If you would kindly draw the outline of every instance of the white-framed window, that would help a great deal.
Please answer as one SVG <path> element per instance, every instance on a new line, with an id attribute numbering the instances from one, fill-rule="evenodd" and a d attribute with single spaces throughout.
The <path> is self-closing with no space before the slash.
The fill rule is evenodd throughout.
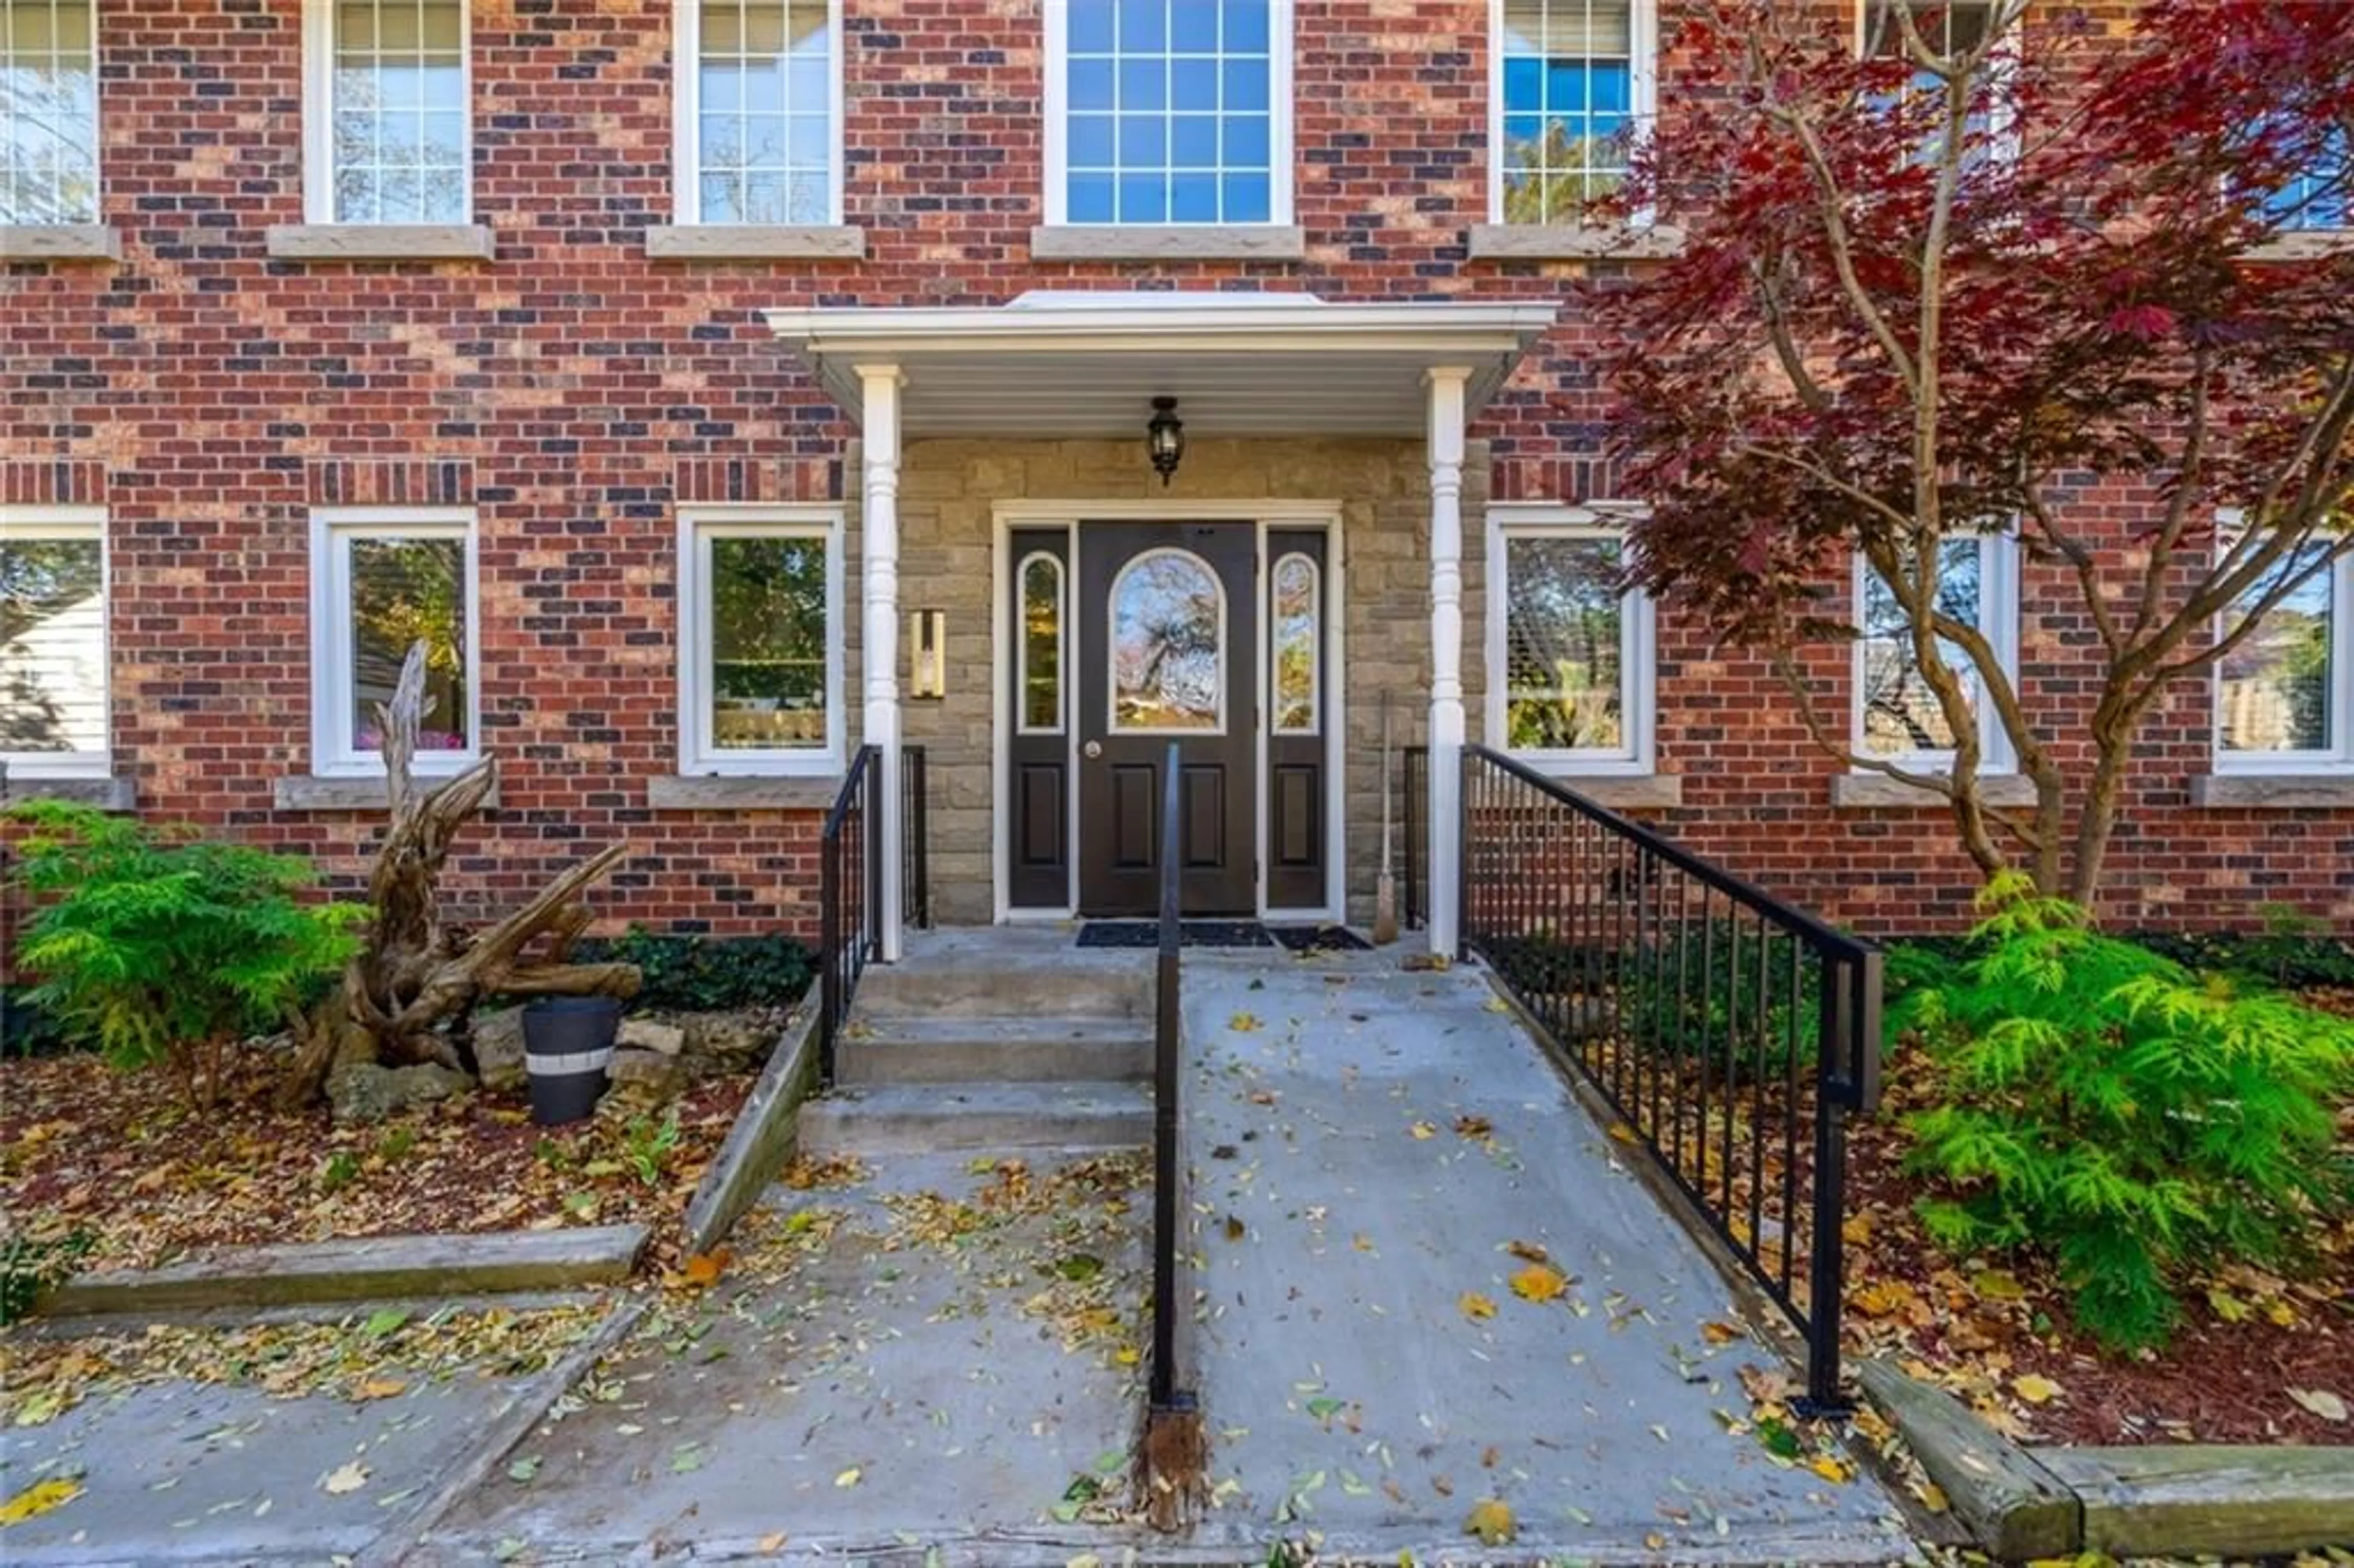
<path id="1" fill-rule="evenodd" d="M 2290 180 L 2265 200 L 2265 210 L 2286 229 L 2303 231 L 2340 231 L 2354 229 L 2354 143 L 2342 126 L 2327 134 L 2322 157 L 2314 165 Z"/>
<path id="2" fill-rule="evenodd" d="M 1490 743 L 1539 766 L 1565 772 L 1636 776 L 1651 771 L 1654 717 L 1654 619 L 1649 597 L 1621 586 L 1628 551 L 1624 508 L 1545 505 L 1490 509 L 1488 527 L 1487 727 Z"/>
<path id="3" fill-rule="evenodd" d="M 2218 771 L 2271 773 L 2354 771 L 2354 556 L 2343 556 L 2317 572 L 2310 569 L 2332 542 L 2322 538 L 2287 554 L 2253 588 L 2243 602 L 2253 603 L 2300 571 L 2312 573 L 2267 612 L 2248 637 L 2219 659 L 2215 677 L 2215 754 Z M 2241 623 L 2243 610 L 2226 615 L 2222 630 Z M 2224 527 L 2236 525 L 2237 516 L 2225 517 Z"/>
<path id="4" fill-rule="evenodd" d="M 1853 581 L 1859 634 L 1854 643 L 1852 739 L 1859 755 L 1917 770 L 1939 771 L 1952 768 L 1956 747 L 1954 733 L 1915 657 L 1910 619 L 1887 584 L 1860 555 L 1855 561 Z M 1936 607 L 1947 619 L 1974 626 L 1994 649 L 2001 667 L 2015 686 L 2018 676 L 2018 539 L 2012 533 L 1948 536 L 1940 542 Z M 1978 668 L 1960 649 L 1945 644 L 1946 664 L 1958 675 L 1978 726 L 1981 773 L 2008 773 L 2017 767 L 2013 747 L 1988 701 Z"/>
<path id="5" fill-rule="evenodd" d="M 105 777 L 109 770 L 109 601 L 105 512 L 94 506 L 0 506 L 0 762 L 18 779 Z"/>
<path id="6" fill-rule="evenodd" d="M 472 220 L 470 15 L 467 0 L 304 0 L 305 211 L 315 224 L 463 224 Z"/>
<path id="7" fill-rule="evenodd" d="M 680 512 L 680 732 L 682 773 L 698 775 L 815 775 L 839 772 L 844 758 L 843 646 L 841 513 L 828 508 L 715 506 Z"/>
<path id="8" fill-rule="evenodd" d="M 1017 647 L 1017 689 L 1021 694 L 1017 732 L 1025 736 L 1063 734 L 1066 721 L 1066 611 L 1067 599 L 1065 571 L 1060 557 L 1041 549 L 1024 556 L 1018 569 L 1022 629 Z"/>
<path id="9" fill-rule="evenodd" d="M 681 224 L 749 225 L 833 225 L 843 222 L 843 132 L 842 0 L 676 0 L 674 88 L 676 217 Z"/>
<path id="10" fill-rule="evenodd" d="M 1046 221 L 1051 225 L 1252 225 L 1289 223 L 1291 213 L 1291 0 L 1046 0 Z"/>
<path id="11" fill-rule="evenodd" d="M 1490 220 L 1508 224 L 1573 225 L 1584 221 L 1593 203 L 1616 192 L 1626 175 L 1631 147 L 1656 113 L 1657 0 L 1493 0 L 1490 58 Z"/>
<path id="12" fill-rule="evenodd" d="M 1982 46 L 1997 18 L 2001 0 L 1858 0 L 1858 48 L 1862 53 L 1900 60 L 1908 58 L 1908 46 L 1896 9 L 1909 9 L 1927 46 L 1946 57 Z M 1989 57 L 1988 69 L 1993 86 L 1987 110 L 1970 117 L 1970 136 L 1984 139 L 1979 151 L 1964 158 L 1965 167 L 1978 167 L 1989 157 L 2000 164 L 2015 161 L 2019 152 L 2016 104 L 2012 93 L 2021 37 L 2016 23 Z M 1944 94 L 1946 83 L 1927 71 L 1914 70 L 1903 103 L 1907 118 L 1929 107 L 1922 101 Z M 1938 143 L 1934 138 L 1921 148 L 1922 162 L 1935 161 Z M 1900 104 L 1887 100 L 1882 110 L 1893 114 Z"/>
<path id="13" fill-rule="evenodd" d="M 0 0 L 0 225 L 86 225 L 99 222 L 100 171 L 95 0 Z"/>
<path id="14" fill-rule="evenodd" d="M 383 771 L 382 734 L 376 705 L 389 702 L 408 650 L 420 640 L 428 648 L 425 696 L 414 768 L 420 773 L 456 770 L 480 757 L 480 619 L 475 515 L 471 507 L 360 507 L 316 508 L 312 514 L 313 769 L 320 776 L 366 776 Z"/>

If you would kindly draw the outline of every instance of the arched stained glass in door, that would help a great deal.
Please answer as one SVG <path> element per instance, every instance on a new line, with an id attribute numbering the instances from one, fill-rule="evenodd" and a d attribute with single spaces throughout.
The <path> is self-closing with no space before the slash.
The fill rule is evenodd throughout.
<path id="1" fill-rule="evenodd" d="M 1225 728 L 1226 603 L 1218 576 L 1201 556 L 1184 549 L 1166 548 L 1141 553 L 1121 569 L 1109 590 L 1109 726 L 1120 733 L 1222 733 Z"/>

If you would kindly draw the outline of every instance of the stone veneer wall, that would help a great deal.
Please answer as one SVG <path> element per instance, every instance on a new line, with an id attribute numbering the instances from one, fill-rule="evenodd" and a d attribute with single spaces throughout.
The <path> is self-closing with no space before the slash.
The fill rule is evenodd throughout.
<path id="1" fill-rule="evenodd" d="M 993 838 L 992 689 L 1003 675 L 991 666 L 992 584 L 993 506 L 1004 501 L 1165 502 L 1171 517 L 1184 518 L 1189 501 L 1339 501 L 1342 519 L 1338 596 L 1344 623 L 1346 728 L 1341 760 L 1346 780 L 1349 918 L 1370 919 L 1381 840 L 1380 699 L 1392 693 L 1395 744 L 1420 742 L 1426 718 L 1429 633 L 1428 482 L 1422 442 L 1398 440 L 1193 440 L 1173 482 L 1164 490 L 1143 460 L 1139 441 L 915 441 L 907 446 L 900 482 L 900 606 L 946 610 L 948 696 L 933 703 L 902 700 L 906 740 L 926 747 L 929 774 L 930 873 L 937 914 L 942 924 L 986 923 L 991 916 Z M 1473 445 L 1465 468 L 1465 691 L 1476 734 L 1481 691 L 1482 520 L 1487 496 L 1485 448 Z M 854 503 L 847 585 L 854 630 L 859 587 Z M 853 731 L 859 698 L 853 658 Z"/>

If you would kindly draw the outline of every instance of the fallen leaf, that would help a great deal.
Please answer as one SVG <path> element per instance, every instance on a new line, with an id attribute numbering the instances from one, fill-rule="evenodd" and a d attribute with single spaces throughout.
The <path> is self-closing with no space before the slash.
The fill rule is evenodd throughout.
<path id="1" fill-rule="evenodd" d="M 1743 1330 L 1736 1325 L 1712 1320 L 1702 1324 L 1702 1334 L 1705 1341 L 1712 1345 L 1723 1345 L 1744 1338 Z"/>
<path id="2" fill-rule="evenodd" d="M 720 1278 L 730 1258 L 725 1248 L 710 1253 L 695 1253 L 685 1259 L 682 1272 L 686 1285 L 698 1288 L 708 1287 Z"/>
<path id="3" fill-rule="evenodd" d="M 2063 1392 L 2060 1384 L 2040 1374 L 2029 1373 L 2013 1379 L 2012 1389 L 2022 1399 L 2032 1404 L 2045 1404 Z"/>
<path id="4" fill-rule="evenodd" d="M 2349 1407 L 2342 1397 L 2329 1390 L 2292 1388 L 2287 1390 L 2290 1398 L 2306 1410 L 2326 1421 L 2343 1424 L 2349 1420 Z"/>
<path id="5" fill-rule="evenodd" d="M 371 1377 L 364 1380 L 353 1389 L 352 1397 L 355 1402 L 364 1402 L 397 1396 L 406 1391 L 406 1383 L 400 1380 L 382 1377 Z"/>
<path id="6" fill-rule="evenodd" d="M 518 1483 L 528 1483 L 535 1478 L 543 1462 L 538 1455 L 516 1458 L 507 1467 L 507 1473 L 510 1478 Z"/>
<path id="7" fill-rule="evenodd" d="M 854 1467 L 839 1473 L 834 1478 L 834 1484 L 837 1488 L 847 1489 L 857 1485 L 861 1478 L 861 1468 Z"/>
<path id="8" fill-rule="evenodd" d="M 1481 1293 L 1467 1291 L 1458 1296 L 1458 1308 L 1467 1319 L 1477 1321 L 1493 1319 L 1497 1310 L 1496 1302 Z"/>
<path id="9" fill-rule="evenodd" d="M 1456 1132 L 1464 1138 L 1476 1139 L 1489 1137 L 1493 1132 L 1492 1124 L 1488 1118 L 1468 1113 L 1458 1116 L 1453 1125 Z"/>
<path id="10" fill-rule="evenodd" d="M 47 1513 L 81 1495 L 85 1489 L 79 1479 L 56 1478 L 35 1484 L 0 1505 L 0 1526 L 17 1524 Z"/>
<path id="11" fill-rule="evenodd" d="M 1506 1251 L 1513 1256 L 1532 1264 L 1550 1264 L 1552 1260 L 1546 1249 L 1536 1244 L 1516 1239 L 1507 1244 Z"/>
<path id="12" fill-rule="evenodd" d="M 1409 1128 L 1410 1136 L 1418 1140 L 1426 1140 L 1436 1137 L 1437 1128 L 1427 1121 L 1416 1120 Z"/>
<path id="13" fill-rule="evenodd" d="M 788 1538 L 786 1532 L 777 1531 L 761 1537 L 756 1543 L 756 1548 L 763 1553 L 773 1554 L 783 1547 Z"/>
<path id="14" fill-rule="evenodd" d="M 366 1482 L 370 1472 L 367 1467 L 355 1461 L 344 1464 L 325 1475 L 320 1483 L 322 1489 L 332 1495 L 345 1495 L 360 1489 Z"/>
<path id="15" fill-rule="evenodd" d="M 1238 1033 L 1249 1033 L 1258 1031 L 1262 1026 L 1262 1022 L 1254 1014 L 1247 1012 L 1239 1012 L 1231 1016 L 1228 1024 L 1229 1030 Z"/>
<path id="16" fill-rule="evenodd" d="M 1623 1122 L 1615 1122 L 1607 1128 L 1607 1135 L 1614 1139 L 1624 1143 L 1634 1144 L 1640 1141 L 1639 1136 L 1631 1126 Z"/>
<path id="17" fill-rule="evenodd" d="M 1841 1460 L 1832 1456 L 1819 1456 L 1808 1462 L 1808 1468 L 1828 1481 L 1844 1483 L 1850 1478 L 1852 1472 L 1850 1467 Z"/>
<path id="18" fill-rule="evenodd" d="M 2026 1294 L 2025 1288 L 2015 1276 L 2006 1271 L 1986 1270 L 1975 1276 L 1972 1283 L 1978 1294 L 1993 1299 L 2007 1300 L 2022 1299 Z"/>
<path id="19" fill-rule="evenodd" d="M 1516 1539 L 1517 1529 L 1515 1518 L 1509 1505 L 1496 1499 L 1483 1499 L 1473 1505 L 1465 1521 L 1464 1533 L 1477 1537 L 1485 1546 L 1497 1546 L 1512 1542 Z"/>
<path id="20" fill-rule="evenodd" d="M 1514 1274 L 1510 1281 L 1513 1293 L 1528 1301 L 1543 1304 L 1561 1297 L 1566 1289 L 1566 1281 L 1561 1274 L 1550 1266 L 1543 1264 L 1532 1264 Z"/>

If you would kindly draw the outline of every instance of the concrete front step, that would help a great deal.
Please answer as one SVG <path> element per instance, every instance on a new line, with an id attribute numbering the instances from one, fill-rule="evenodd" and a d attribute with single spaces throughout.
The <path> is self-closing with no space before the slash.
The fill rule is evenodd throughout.
<path id="1" fill-rule="evenodd" d="M 876 1156 L 944 1150 L 1106 1149 L 1140 1146 L 1150 1140 L 1152 1109 L 1149 1089 L 1134 1083 L 1091 1081 L 1058 1083 L 958 1083 L 849 1086 L 802 1106 L 800 1114 L 800 1146 L 804 1154 Z"/>
<path id="2" fill-rule="evenodd" d="M 1061 949 L 998 953 L 984 949 L 932 953 L 900 964 L 870 966 L 861 979 L 855 1004 L 861 1018 L 999 1018 L 1014 1015 L 1058 1019 L 1150 1019 L 1152 1014 L 1152 968 L 1150 955 Z"/>
<path id="3" fill-rule="evenodd" d="M 844 1084 L 1112 1081 L 1141 1079 L 1151 1075 L 1153 1043 L 1149 1025 L 1141 1021 L 1122 1018 L 950 1017 L 862 1017 L 838 1044 L 838 1077 Z"/>

